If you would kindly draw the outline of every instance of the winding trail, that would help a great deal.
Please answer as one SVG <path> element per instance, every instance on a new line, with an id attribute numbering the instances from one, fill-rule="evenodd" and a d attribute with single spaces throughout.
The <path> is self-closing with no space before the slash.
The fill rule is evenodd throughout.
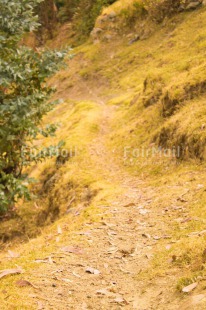
<path id="1" fill-rule="evenodd" d="M 100 221 L 96 223 L 89 222 L 75 234 L 69 236 L 65 243 L 75 247 L 74 253 L 51 253 L 51 257 L 56 263 L 42 265 L 30 275 L 30 279 L 39 287 L 44 287 L 43 292 L 38 292 L 35 297 L 38 301 L 39 309 L 72 309 L 79 310 L 84 309 L 105 310 L 130 309 L 148 310 L 153 309 L 179 309 L 178 305 L 170 292 L 170 285 L 165 282 L 165 279 L 159 280 L 157 284 L 144 283 L 144 279 L 138 279 L 138 274 L 147 267 L 159 242 L 158 236 L 165 234 L 161 211 L 153 209 L 152 203 L 158 193 L 152 188 L 146 186 L 142 180 L 131 176 L 121 167 L 115 163 L 114 154 L 108 154 L 105 143 L 110 130 L 110 122 L 115 114 L 115 109 L 102 103 L 101 113 L 102 117 L 100 133 L 89 147 L 92 162 L 101 172 L 103 179 L 112 187 L 118 188 L 109 205 L 98 206 Z M 168 288 L 165 291 L 166 283 Z"/>

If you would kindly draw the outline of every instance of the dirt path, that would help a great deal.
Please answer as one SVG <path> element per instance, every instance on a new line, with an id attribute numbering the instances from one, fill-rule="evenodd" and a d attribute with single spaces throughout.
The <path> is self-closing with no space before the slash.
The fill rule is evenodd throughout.
<path id="1" fill-rule="evenodd" d="M 165 283 L 164 279 L 156 285 L 145 286 L 144 280 L 138 280 L 138 274 L 147 267 L 158 243 L 158 236 L 164 233 L 164 226 L 161 222 L 161 213 L 152 208 L 152 202 L 156 195 L 155 190 L 144 185 L 143 181 L 129 175 L 114 162 L 114 155 L 108 153 L 105 146 L 105 140 L 110 130 L 109 124 L 115 112 L 113 108 L 102 105 L 102 120 L 100 134 L 91 144 L 90 151 L 92 161 L 102 172 L 103 178 L 112 185 L 118 184 L 120 194 L 113 198 L 108 206 L 99 206 L 99 214 L 102 220 L 96 224 L 88 222 L 82 230 L 64 240 L 65 244 L 70 246 L 73 253 L 51 253 L 52 264 L 42 265 L 30 275 L 30 279 L 39 287 L 43 287 L 43 292 L 37 294 L 33 297 L 38 300 L 38 309 L 73 309 L 77 310 L 84 309 L 137 309 L 141 310 L 158 309 L 179 309 L 173 300 L 172 305 L 167 304 L 172 297 L 166 298 L 169 287 L 165 290 Z M 77 235 L 79 239 L 77 244 Z"/>

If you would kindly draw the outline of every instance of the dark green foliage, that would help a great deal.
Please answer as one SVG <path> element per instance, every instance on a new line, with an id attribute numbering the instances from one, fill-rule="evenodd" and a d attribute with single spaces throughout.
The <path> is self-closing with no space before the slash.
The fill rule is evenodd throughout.
<path id="1" fill-rule="evenodd" d="M 59 14 L 59 18 L 61 22 L 66 22 L 64 21 L 72 20 L 73 22 L 74 28 L 80 38 L 84 38 L 87 37 L 92 30 L 94 26 L 95 22 L 96 19 L 101 12 L 102 8 L 107 6 L 110 5 L 116 1 L 114 0 L 75 0 L 77 1 L 69 0 L 59 0 L 61 1 L 56 1 L 59 8 L 60 9 Z"/>
<path id="2" fill-rule="evenodd" d="M 30 0 L 0 0 L 0 107 L 0 212 L 11 208 L 16 199 L 23 197 L 29 198 L 28 181 L 27 175 L 23 175 L 23 168 L 49 155 L 45 152 L 41 153 L 39 148 L 33 146 L 33 141 L 39 135 L 47 136 L 55 133 L 55 125 L 49 125 L 45 128 L 39 128 L 43 117 L 46 114 L 54 107 L 55 102 L 48 102 L 48 99 L 52 92 L 52 89 L 48 88 L 45 83 L 46 79 L 56 71 L 64 57 L 64 53 L 50 51 L 46 51 L 40 54 L 26 47 L 19 46 L 19 42 L 25 32 L 37 29 L 38 25 L 37 22 L 38 18 L 34 16 L 33 11 L 36 5 L 42 1 Z"/>
<path id="3" fill-rule="evenodd" d="M 94 26 L 96 18 L 98 17 L 101 12 L 102 8 L 109 5 L 115 1 L 101 0 L 97 0 L 93 1 L 89 0 L 81 0 L 79 5 L 75 13 L 74 21 L 75 23 L 75 27 L 77 31 L 80 35 L 80 37 L 86 37 L 92 30 Z"/>
<path id="4" fill-rule="evenodd" d="M 51 39 L 53 38 L 57 23 L 57 8 L 54 0 L 45 0 L 39 4 L 36 10 L 37 14 L 39 17 L 39 21 L 41 25 L 38 30 L 37 34 L 37 38 L 39 42 L 39 45 L 43 45 L 44 43 L 47 39 Z"/>
<path id="5" fill-rule="evenodd" d="M 59 10 L 58 17 L 60 22 L 64 22 L 69 21 L 73 18 L 81 0 L 75 0 L 77 1 L 69 0 L 57 0 L 56 2 L 58 10 Z"/>

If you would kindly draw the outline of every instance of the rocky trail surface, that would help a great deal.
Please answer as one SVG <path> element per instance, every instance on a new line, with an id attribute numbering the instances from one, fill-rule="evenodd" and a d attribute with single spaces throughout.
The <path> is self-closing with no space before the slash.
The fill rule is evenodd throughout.
<path id="1" fill-rule="evenodd" d="M 41 261 L 37 269 L 29 274 L 29 280 L 41 289 L 29 295 L 36 304 L 38 309 L 73 309 L 77 310 L 86 309 L 137 309 L 141 310 L 158 309 L 179 309 L 179 301 L 170 290 L 171 284 L 174 280 L 174 276 L 169 276 L 160 280 L 145 283 L 144 279 L 138 279 L 138 275 L 146 268 L 151 260 L 160 240 L 170 238 L 170 236 L 165 235 L 165 224 L 163 212 L 152 206 L 158 194 L 154 188 L 146 186 L 140 178 L 132 177 L 121 167 L 115 163 L 114 154 L 108 154 L 105 145 L 105 140 L 110 130 L 109 123 L 115 112 L 113 108 L 102 105 L 102 127 L 98 136 L 89 147 L 92 161 L 102 172 L 103 177 L 111 187 L 115 184 L 118 188 L 118 194 L 111 198 L 110 204 L 98 206 L 99 221 L 95 223 L 89 221 L 82 226 L 79 231 L 69 235 L 64 241 L 65 246 Z"/>
<path id="2" fill-rule="evenodd" d="M 163 267 L 163 272 L 156 271 L 154 259 L 158 260 L 163 250 L 168 252 L 174 244 L 179 243 L 171 234 L 170 223 L 177 221 L 184 227 L 191 219 L 187 205 L 190 194 L 190 185 L 197 192 L 202 188 L 198 184 L 193 171 L 191 174 L 194 184 L 175 181 L 171 183 L 162 183 L 155 186 L 141 175 L 130 174 L 123 164 L 123 153 L 121 163 L 118 162 L 117 154 L 108 148 L 108 143 L 113 128 L 112 123 L 117 117 L 117 107 L 109 105 L 83 82 L 77 97 L 71 98 L 76 102 L 84 99 L 84 91 L 90 100 L 99 106 L 99 128 L 95 137 L 88 146 L 89 159 L 87 169 L 98 176 L 102 191 L 108 191 L 105 205 L 97 202 L 94 213 L 95 219 L 88 218 L 78 224 L 75 229 L 70 229 L 71 223 L 64 218 L 60 219 L 56 235 L 52 230 L 51 235 L 44 233 L 41 237 L 39 247 L 43 252 L 38 251 L 38 238 L 31 241 L 31 255 L 27 263 L 34 262 L 31 268 L 26 269 L 24 274 L 20 275 L 20 280 L 12 282 L 23 297 L 22 304 L 18 300 L 19 307 L 11 306 L 9 290 L 4 292 L 4 302 L 10 301 L 1 309 L 29 309 L 25 303 L 25 295 L 32 309 L 59 310 L 73 309 L 78 310 L 91 309 L 98 310 L 103 309 L 108 310 L 113 309 L 164 310 L 205 309 L 206 296 L 195 291 L 185 295 L 176 290 L 178 267 L 172 266 L 171 270 Z M 77 218 L 83 210 L 73 209 L 73 219 Z M 177 259 L 176 255 L 170 256 L 171 264 Z M 22 261 L 24 266 L 24 253 L 21 251 Z M 9 252 L 15 260 L 15 253 Z M 167 254 L 162 261 L 168 260 Z M 158 268 L 162 265 L 158 261 Z"/>

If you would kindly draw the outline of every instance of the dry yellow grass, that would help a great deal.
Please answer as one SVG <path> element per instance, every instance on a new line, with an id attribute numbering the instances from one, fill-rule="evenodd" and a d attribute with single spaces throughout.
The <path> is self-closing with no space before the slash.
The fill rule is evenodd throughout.
<path id="1" fill-rule="evenodd" d="M 137 2 L 141 4 L 142 2 L 143 1 L 131 0 L 119 0 L 115 2 L 110 6 L 108 7 L 103 10 L 102 14 L 107 14 L 113 11 L 117 13 L 118 15 L 122 10 L 127 9 L 128 9 L 128 10 L 133 8 L 134 3 L 138 3 Z"/>
<path id="2" fill-rule="evenodd" d="M 50 227 L 37 229 L 43 232 L 42 236 L 20 247 L 21 257 L 14 262 L 28 271 L 34 267 L 32 260 L 40 255 L 46 256 L 56 249 L 55 233 L 58 225 L 65 225 L 66 229 L 65 234 L 81 228 L 86 218 L 92 221 L 99 221 L 97 204 L 109 202 L 122 189 L 116 183 L 112 184 L 106 178 L 107 171 L 97 154 L 95 163 L 91 161 L 88 146 L 93 140 L 98 146 L 98 139 L 101 134 L 100 124 L 104 121 L 102 106 L 104 102 L 115 111 L 105 138 L 107 153 L 112 152 L 117 165 L 124 171 L 143 180 L 143 189 L 152 188 L 156 193 L 151 205 L 157 214 L 164 212 L 163 219 L 158 225 L 165 229 L 165 235 L 169 235 L 170 239 L 162 239 L 155 250 L 153 259 L 149 267 L 136 276 L 138 281 L 144 279 L 145 283 L 159 277 L 173 276 L 180 292 L 183 286 L 195 281 L 199 277 L 205 278 L 205 264 L 201 258 L 205 247 L 205 235 L 188 237 L 191 233 L 205 230 L 206 217 L 205 210 L 206 197 L 205 192 L 205 164 L 199 160 L 199 154 L 205 158 L 205 132 L 204 125 L 206 120 L 205 103 L 205 84 L 206 10 L 202 9 L 195 12 L 184 13 L 169 20 L 149 38 L 128 46 L 128 40 L 124 37 L 106 44 L 101 42 L 97 45 L 88 43 L 73 51 L 78 55 L 71 62 L 70 68 L 60 72 L 51 81 L 58 86 L 58 95 L 66 100 L 44 121 L 60 121 L 60 127 L 54 140 L 46 142 L 42 141 L 44 145 L 64 139 L 68 148 L 77 146 L 81 151 L 75 158 L 68 161 L 58 171 L 59 177 L 53 188 L 48 191 L 46 198 L 39 197 L 40 211 L 48 208 L 50 198 L 64 217 Z M 136 165 L 124 164 L 123 155 L 125 147 L 138 148 L 162 145 L 161 134 L 167 131 L 166 142 L 167 147 L 177 146 L 180 137 L 184 137 L 183 147 L 197 148 L 195 152 L 187 153 L 183 161 L 158 157 L 138 158 Z M 5 309 L 25 309 L 29 307 L 26 296 L 31 290 L 26 288 L 24 296 L 16 287 L 14 282 L 22 276 L 2 280 L 2 290 L 9 291 L 12 297 L 4 301 Z M 94 194 L 85 211 L 77 220 L 70 215 L 64 215 L 69 201 L 73 196 L 73 189 L 67 187 L 72 184 L 77 194 L 77 199 L 73 207 L 82 203 L 82 193 L 89 188 Z M 31 175 L 38 179 L 40 189 L 51 173 L 57 173 L 54 159 L 32 168 Z M 38 214 L 39 210 L 33 210 L 33 203 L 27 203 L 20 213 L 28 227 L 36 233 L 33 220 Z M 162 99 L 168 90 L 172 99 L 177 99 L 178 103 L 171 116 L 165 117 L 162 113 Z M 132 5 L 134 1 L 118 1 L 103 12 L 119 11 Z M 146 108 L 145 100 L 158 91 L 160 87 L 162 94 Z M 12 261 L 5 260 L 5 252 L 2 256 L 5 269 L 13 266 Z M 191 99 L 186 91 L 190 86 L 197 87 Z M 148 92 L 143 91 L 145 79 L 151 80 Z M 53 236 L 48 245 L 44 243 L 49 233 Z M 5 294 L 1 292 L 1 297 L 5 300 Z M 1 228 L 6 230 L 6 223 Z M 90 100 L 83 100 L 84 96 Z M 70 96 L 76 99 L 71 101 Z"/>

